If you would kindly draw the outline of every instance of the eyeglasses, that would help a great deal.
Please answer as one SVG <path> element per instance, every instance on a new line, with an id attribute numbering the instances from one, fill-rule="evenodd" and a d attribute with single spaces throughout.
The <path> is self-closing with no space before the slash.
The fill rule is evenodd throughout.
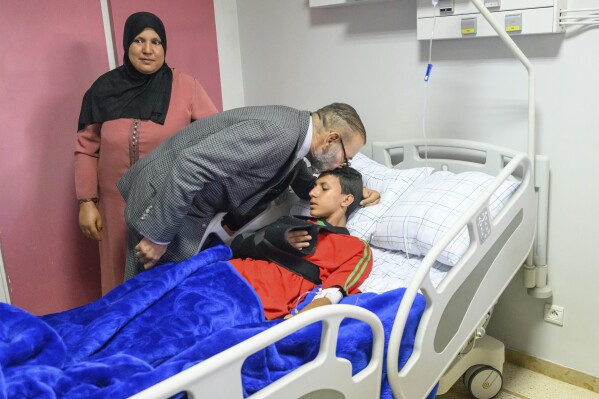
<path id="1" fill-rule="evenodd" d="M 339 137 L 339 139 L 343 153 L 344 161 L 345 162 L 341 164 L 340 167 L 349 167 L 350 165 L 350 161 L 348 160 L 346 152 L 343 141 L 341 137 Z"/>

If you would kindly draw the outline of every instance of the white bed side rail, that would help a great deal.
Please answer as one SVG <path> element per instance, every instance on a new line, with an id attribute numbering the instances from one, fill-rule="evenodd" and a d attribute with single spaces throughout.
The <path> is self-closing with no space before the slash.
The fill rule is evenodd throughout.
<path id="1" fill-rule="evenodd" d="M 295 398 L 321 390 L 331 390 L 343 393 L 347 399 L 375 398 L 380 396 L 384 347 L 384 332 L 381 322 L 375 314 L 365 309 L 354 306 L 338 304 L 338 305 L 320 307 L 300 314 L 238 344 L 131 397 L 133 399 L 167 398 L 180 392 L 187 392 L 190 398 L 230 399 L 243 399 L 241 373 L 242 365 L 249 356 L 285 337 L 311 324 L 322 321 L 322 332 L 319 352 L 316 358 L 283 377 L 256 393 L 250 396 L 251 399 L 274 398 L 284 399 Z M 340 324 L 346 318 L 353 318 L 366 323 L 371 327 L 373 335 L 372 355 L 368 366 L 352 377 L 352 364 L 347 360 L 336 356 L 337 341 Z"/>
<path id="2" fill-rule="evenodd" d="M 533 243 L 536 220 L 536 209 L 530 159 L 523 153 L 510 154 L 493 151 L 492 162 L 497 167 L 504 162 L 505 157 L 512 159 L 499 173 L 492 183 L 470 208 L 428 253 L 408 288 L 398 311 L 388 347 L 387 365 L 389 382 L 397 399 L 408 399 L 425 397 L 448 368 L 524 262 Z M 457 236 L 466 225 L 470 235 L 470 247 L 460 261 L 454 266 L 445 279 L 437 288 L 433 287 L 429 277 L 430 268 L 444 248 Z M 398 371 L 399 346 L 409 311 L 419 290 L 424 294 L 427 304 L 419 326 L 412 355 L 402 370 Z M 488 205 L 491 196 L 507 178 L 519 170 L 522 182 L 501 212 L 489 224 L 490 230 L 484 232 L 485 237 L 481 238 L 477 225 L 481 221 L 489 219 Z M 460 164 L 459 160 L 448 161 Z"/>

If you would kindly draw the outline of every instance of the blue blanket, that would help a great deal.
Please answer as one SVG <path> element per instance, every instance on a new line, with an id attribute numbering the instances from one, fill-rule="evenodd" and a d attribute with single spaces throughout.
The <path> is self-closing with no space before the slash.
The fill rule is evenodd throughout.
<path id="1" fill-rule="evenodd" d="M 217 246 L 183 262 L 166 264 L 145 272 L 115 289 L 101 299 L 87 305 L 64 312 L 38 317 L 13 306 L 0 303 L 0 399 L 19 398 L 125 398 L 167 378 L 282 321 L 265 321 L 260 301 L 252 289 L 227 261 L 232 254 L 226 246 Z M 318 323 L 301 330 L 250 357 L 243 366 L 242 376 L 246 397 L 315 357 L 317 353 L 321 327 Z M 371 336 L 368 325 L 354 320 L 346 320 L 341 329 L 337 355 L 352 360 L 355 374 L 365 367 L 370 355 Z M 381 294 L 358 294 L 344 299 L 344 303 L 352 303 L 375 312 L 383 321 L 387 339 L 404 289 Z M 402 340 L 400 365 L 404 364 L 412 351 L 414 336 L 425 303 L 421 296 L 414 305 Z M 393 398 L 384 375 L 381 398 Z"/>

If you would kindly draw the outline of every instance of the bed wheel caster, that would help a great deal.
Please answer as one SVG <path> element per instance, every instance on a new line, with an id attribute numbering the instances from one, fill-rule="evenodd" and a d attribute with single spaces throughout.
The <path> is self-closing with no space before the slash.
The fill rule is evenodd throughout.
<path id="1" fill-rule="evenodd" d="M 464 374 L 463 379 L 464 383 L 472 397 L 478 399 L 487 399 L 494 398 L 500 391 L 503 385 L 503 378 L 501 372 L 491 366 L 477 365 L 469 368 Z"/>

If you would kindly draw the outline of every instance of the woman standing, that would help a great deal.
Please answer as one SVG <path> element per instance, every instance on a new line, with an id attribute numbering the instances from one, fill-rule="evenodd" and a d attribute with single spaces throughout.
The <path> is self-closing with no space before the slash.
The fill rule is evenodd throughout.
<path id="1" fill-rule="evenodd" d="M 75 158 L 75 186 L 80 208 L 79 223 L 84 235 L 99 242 L 101 270 L 102 294 L 106 293 L 123 281 L 126 249 L 126 226 L 124 220 L 125 203 L 116 186 L 117 181 L 133 163 L 154 149 L 165 139 L 173 135 L 192 121 L 216 113 L 216 108 L 203 88 L 194 78 L 169 67 L 165 61 L 167 42 L 163 22 L 156 16 L 147 12 L 139 12 L 130 16 L 125 23 L 123 43 L 125 51 L 123 65 L 101 76 L 85 94 L 79 119 Z"/>

